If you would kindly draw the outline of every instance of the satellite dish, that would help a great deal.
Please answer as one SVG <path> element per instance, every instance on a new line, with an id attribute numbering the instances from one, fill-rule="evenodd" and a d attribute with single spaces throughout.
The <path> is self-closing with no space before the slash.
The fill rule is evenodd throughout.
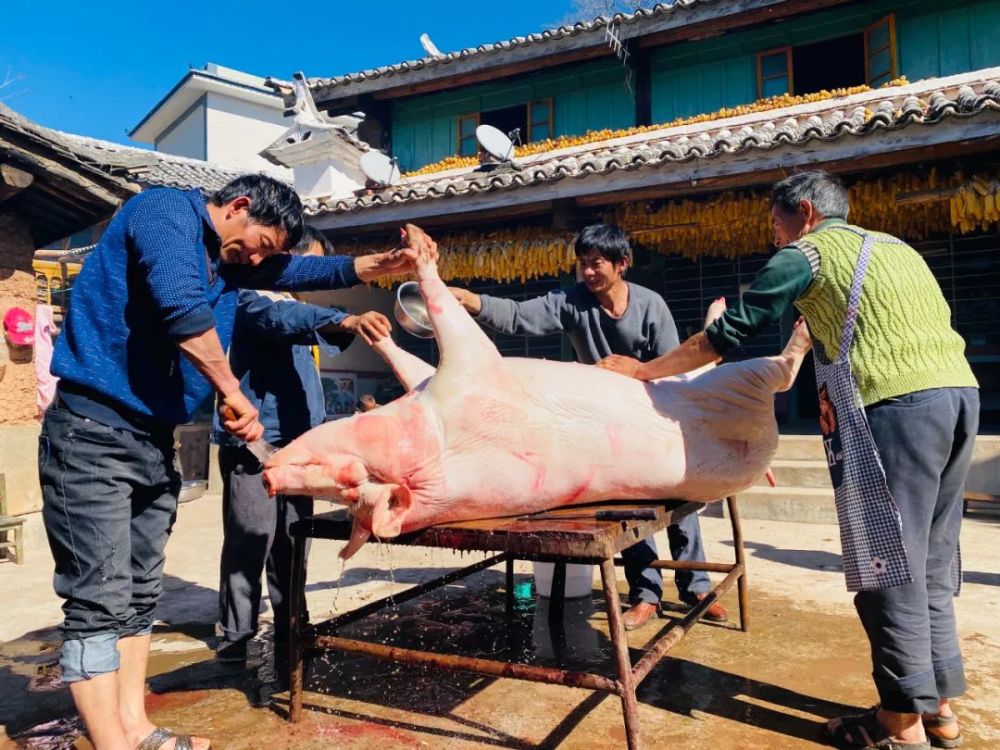
<path id="1" fill-rule="evenodd" d="M 476 137 L 482 148 L 495 158 L 503 162 L 509 162 L 513 160 L 515 153 L 515 146 L 509 137 L 497 128 L 489 125 L 479 125 L 476 129 Z"/>
<path id="2" fill-rule="evenodd" d="M 360 166 L 367 178 L 383 187 L 395 185 L 400 181 L 400 171 L 396 159 L 387 156 L 379 151 L 372 150 L 363 154 L 360 159 Z"/>

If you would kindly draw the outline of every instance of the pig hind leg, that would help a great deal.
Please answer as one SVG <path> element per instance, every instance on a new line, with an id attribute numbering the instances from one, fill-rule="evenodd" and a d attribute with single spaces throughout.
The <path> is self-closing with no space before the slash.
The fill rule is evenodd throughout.
<path id="1" fill-rule="evenodd" d="M 428 314 L 440 348 L 441 360 L 438 373 L 451 372 L 465 379 L 496 371 L 501 358 L 494 344 L 448 290 L 438 274 L 436 262 L 418 262 L 417 273 L 421 293 L 427 305 Z M 435 378 L 430 387 L 434 389 L 434 383 L 441 378 Z"/>
<path id="2" fill-rule="evenodd" d="M 794 383 L 805 357 L 812 347 L 812 339 L 807 325 L 804 319 L 799 319 L 785 348 L 781 354 L 776 357 L 768 358 L 779 363 L 782 369 L 783 378 L 776 391 L 782 392 L 789 390 Z"/>

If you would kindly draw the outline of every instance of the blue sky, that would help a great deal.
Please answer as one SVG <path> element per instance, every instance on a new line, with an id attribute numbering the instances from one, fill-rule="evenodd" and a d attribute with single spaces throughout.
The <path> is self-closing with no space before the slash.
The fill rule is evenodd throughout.
<path id="1" fill-rule="evenodd" d="M 211 62 L 264 76 L 288 77 L 298 69 L 310 76 L 330 76 L 423 56 L 418 36 L 425 31 L 443 52 L 542 30 L 562 20 L 571 8 L 571 0 L 505 0 L 501 2 L 340 1 L 298 2 L 253 0 L 196 3 L 186 0 L 134 1 L 0 0 L 4 31 L 0 43 L 0 84 L 10 75 L 14 80 L 0 90 L 0 101 L 40 123 L 50 127 L 119 142 L 129 142 L 126 134 L 189 69 Z"/>

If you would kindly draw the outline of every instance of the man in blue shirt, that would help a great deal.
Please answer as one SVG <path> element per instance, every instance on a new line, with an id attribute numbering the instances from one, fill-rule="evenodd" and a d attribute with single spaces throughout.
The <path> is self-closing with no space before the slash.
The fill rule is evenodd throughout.
<path id="1" fill-rule="evenodd" d="M 368 341 L 390 335 L 391 325 L 383 314 L 372 311 L 357 315 L 296 301 L 290 296 L 244 290 L 240 291 L 229 361 L 235 376 L 240 378 L 241 390 L 259 411 L 266 441 L 281 447 L 325 421 L 324 394 L 311 347 L 318 345 L 331 355 L 350 345 L 355 334 Z M 248 642 L 257 632 L 262 573 L 266 564 L 268 590 L 274 617 L 275 660 L 282 663 L 287 645 L 290 596 L 304 592 L 289 592 L 292 557 L 291 523 L 313 514 L 313 497 L 281 494 L 271 499 L 262 481 L 262 465 L 241 440 L 222 429 L 217 419 L 215 427 L 223 485 L 223 543 L 220 569 L 219 622 L 224 635 L 215 652 L 219 661 L 242 662 L 246 660 Z M 334 251 L 324 234 L 308 226 L 292 255 L 324 256 Z"/>
<path id="2" fill-rule="evenodd" d="M 214 391 L 234 415 L 223 426 L 242 440 L 253 441 L 263 434 L 257 410 L 242 393 L 225 355 L 232 331 L 240 287 L 297 290 L 338 288 L 411 269 L 415 251 L 407 248 L 361 257 L 293 257 L 284 252 L 299 241 L 303 225 L 301 201 L 289 186 L 261 174 L 237 178 L 207 200 L 197 191 L 154 189 L 130 199 L 112 220 L 75 283 L 69 313 L 54 353 L 51 372 L 61 378 L 56 399 L 45 415 L 39 442 L 39 468 L 43 499 L 43 518 L 55 563 L 54 588 L 64 602 L 62 673 L 97 750 L 143 747 L 177 750 L 209 747 L 206 739 L 175 736 L 154 727 L 144 712 L 146 666 L 155 605 L 160 594 L 166 542 L 176 514 L 180 477 L 174 466 L 173 431 Z"/>

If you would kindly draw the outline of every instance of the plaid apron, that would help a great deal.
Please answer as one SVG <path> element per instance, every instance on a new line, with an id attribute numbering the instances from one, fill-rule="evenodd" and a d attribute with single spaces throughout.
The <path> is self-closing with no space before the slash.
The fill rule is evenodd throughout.
<path id="1" fill-rule="evenodd" d="M 820 422 L 824 447 L 835 495 L 847 589 L 854 592 L 890 588 L 913 582 L 902 536 L 901 517 L 896 503 L 889 490 L 877 447 L 874 442 L 852 370 L 849 357 L 865 277 L 876 236 L 847 226 L 837 226 L 837 230 L 855 232 L 863 241 L 850 291 L 840 350 L 836 360 L 831 362 L 818 341 L 815 348 L 815 365 L 820 404 Z M 904 244 L 896 238 L 880 236 L 878 242 Z"/>

